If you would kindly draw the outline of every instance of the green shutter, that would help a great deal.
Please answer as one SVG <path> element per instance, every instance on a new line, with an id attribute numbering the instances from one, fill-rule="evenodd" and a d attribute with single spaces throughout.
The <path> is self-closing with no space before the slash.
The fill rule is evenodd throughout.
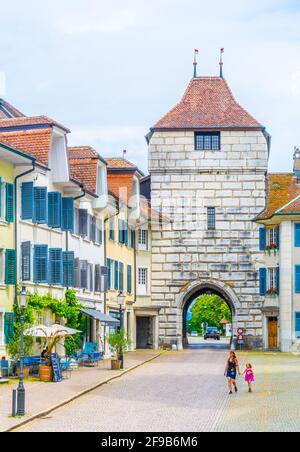
<path id="1" fill-rule="evenodd" d="M 5 313 L 4 318 L 4 328 L 5 344 L 9 344 L 12 340 L 14 335 L 14 314 L 13 312 L 11 313 Z"/>
<path id="2" fill-rule="evenodd" d="M 6 221 L 10 223 L 14 222 L 14 185 L 12 184 L 6 183 Z"/>
<path id="3" fill-rule="evenodd" d="M 7 249 L 6 251 L 5 258 L 5 284 L 8 285 L 15 285 L 16 283 L 16 251 L 11 249 Z"/>
<path id="4" fill-rule="evenodd" d="M 132 293 L 132 269 L 131 265 L 128 265 L 127 268 L 127 293 L 130 294 Z"/>

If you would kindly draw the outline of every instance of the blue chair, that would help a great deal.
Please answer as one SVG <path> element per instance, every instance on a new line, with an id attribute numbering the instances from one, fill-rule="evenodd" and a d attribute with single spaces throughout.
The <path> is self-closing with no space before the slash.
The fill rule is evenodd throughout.
<path id="1" fill-rule="evenodd" d="M 2 360 L 0 361 L 1 365 L 1 376 L 4 377 L 6 376 L 7 377 L 13 376 L 13 367 L 10 365 L 8 360 Z"/>

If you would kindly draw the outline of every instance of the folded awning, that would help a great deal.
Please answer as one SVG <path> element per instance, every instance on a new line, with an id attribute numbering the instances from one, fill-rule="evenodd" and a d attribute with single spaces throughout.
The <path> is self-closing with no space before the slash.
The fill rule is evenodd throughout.
<path id="1" fill-rule="evenodd" d="M 109 316 L 99 311 L 87 309 L 82 309 L 81 312 L 86 315 L 96 320 L 100 321 L 101 324 L 105 326 L 114 327 L 118 327 L 120 326 L 120 322 L 119 320 Z"/>

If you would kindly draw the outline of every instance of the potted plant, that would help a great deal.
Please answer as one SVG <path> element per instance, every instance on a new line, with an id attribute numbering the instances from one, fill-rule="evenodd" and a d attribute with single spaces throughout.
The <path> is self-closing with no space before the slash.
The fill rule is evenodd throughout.
<path id="1" fill-rule="evenodd" d="M 272 297 L 276 297 L 277 295 L 277 290 L 274 288 L 272 288 L 268 290 L 266 294 L 267 296 Z"/>
<path id="2" fill-rule="evenodd" d="M 16 367 L 18 377 L 20 373 L 20 366 L 18 365 L 20 357 L 20 333 L 16 328 L 15 333 L 13 338 L 7 346 L 7 350 L 9 355 L 13 362 Z M 33 353 L 33 339 L 29 337 L 24 337 L 24 358 L 25 360 L 23 370 L 23 376 L 25 380 L 29 378 L 30 367 L 26 365 L 26 358 L 30 357 Z"/>
<path id="3" fill-rule="evenodd" d="M 114 353 L 114 356 L 111 361 L 111 366 L 112 370 L 120 370 L 121 368 L 122 358 L 124 354 L 128 349 L 131 343 L 131 341 L 128 336 L 126 332 L 124 330 L 120 330 L 120 331 L 114 333 L 109 336 L 109 344 L 112 349 Z"/>

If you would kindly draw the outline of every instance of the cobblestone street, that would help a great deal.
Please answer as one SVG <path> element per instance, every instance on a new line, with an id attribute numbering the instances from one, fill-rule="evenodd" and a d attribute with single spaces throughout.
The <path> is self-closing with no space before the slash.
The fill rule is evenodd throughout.
<path id="1" fill-rule="evenodd" d="M 24 432 L 83 431 L 101 432 L 152 431 L 176 432 L 233 431 L 300 431 L 300 406 L 299 399 L 300 357 L 291 355 L 254 353 L 239 354 L 242 367 L 246 361 L 252 361 L 256 375 L 255 392 L 249 395 L 242 376 L 239 380 L 239 393 L 229 398 L 223 373 L 228 351 L 226 349 L 206 349 L 192 349 L 177 353 L 167 353 L 158 359 L 56 411 L 45 418 L 31 423 L 18 430 Z"/>

